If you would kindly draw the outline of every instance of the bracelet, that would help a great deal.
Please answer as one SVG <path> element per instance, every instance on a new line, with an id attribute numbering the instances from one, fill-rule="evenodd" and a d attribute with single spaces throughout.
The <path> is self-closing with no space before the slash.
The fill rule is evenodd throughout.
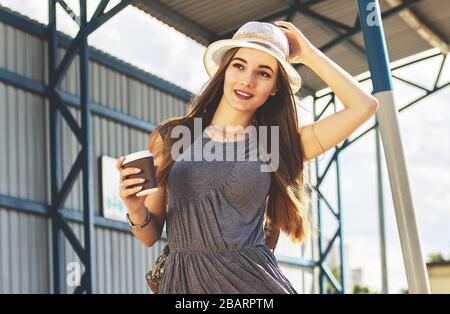
<path id="1" fill-rule="evenodd" d="M 146 206 L 145 208 L 147 213 L 147 215 L 145 221 L 141 224 L 140 225 L 136 225 L 131 221 L 128 212 L 126 215 L 128 225 L 131 231 L 137 230 L 141 230 L 142 229 L 148 224 L 151 222 L 150 215 L 150 213 Z"/>

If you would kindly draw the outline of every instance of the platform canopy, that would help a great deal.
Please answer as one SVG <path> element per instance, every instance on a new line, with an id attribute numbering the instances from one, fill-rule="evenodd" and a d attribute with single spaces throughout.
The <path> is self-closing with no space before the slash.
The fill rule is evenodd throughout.
<path id="1" fill-rule="evenodd" d="M 133 2 L 133 5 L 205 46 L 218 39 L 231 38 L 234 32 L 246 22 L 253 20 L 263 21 L 288 20 L 298 27 L 315 46 L 319 48 L 347 71 L 354 76 L 368 71 L 364 45 L 359 23 L 357 0 L 247 0 L 144 0 Z M 379 2 L 382 13 L 384 29 L 390 62 L 436 47 L 444 53 L 448 52 L 450 39 L 450 0 L 383 0 Z M 298 70 L 304 79 L 305 84 L 300 94 L 308 95 L 326 87 L 325 83 L 309 69 L 305 66 L 299 66 Z"/>

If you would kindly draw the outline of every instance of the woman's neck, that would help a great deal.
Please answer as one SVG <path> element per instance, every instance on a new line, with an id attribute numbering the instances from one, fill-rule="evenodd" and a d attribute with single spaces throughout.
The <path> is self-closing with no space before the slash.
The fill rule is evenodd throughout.
<path id="1" fill-rule="evenodd" d="M 233 109 L 229 104 L 225 103 L 226 101 L 223 96 L 217 108 L 210 124 L 219 129 L 224 130 L 228 127 L 233 128 L 238 128 L 240 127 L 245 128 L 252 124 L 253 118 L 253 112 L 243 112 Z"/>

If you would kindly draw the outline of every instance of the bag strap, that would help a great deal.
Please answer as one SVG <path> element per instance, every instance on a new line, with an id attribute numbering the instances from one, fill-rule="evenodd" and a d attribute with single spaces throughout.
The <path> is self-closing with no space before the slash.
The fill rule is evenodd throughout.
<path id="1" fill-rule="evenodd" d="M 265 241 L 267 246 L 273 251 L 274 251 L 277 245 L 280 233 L 280 229 L 276 228 L 270 223 L 266 220 L 264 225 Z"/>

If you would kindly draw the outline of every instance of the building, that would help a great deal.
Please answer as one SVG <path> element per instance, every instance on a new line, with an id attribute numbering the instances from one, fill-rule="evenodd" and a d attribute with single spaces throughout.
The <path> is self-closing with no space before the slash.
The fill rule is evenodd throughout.
<path id="1" fill-rule="evenodd" d="M 450 293 L 450 261 L 444 261 L 442 262 L 432 262 L 426 264 L 432 293 L 436 293 L 440 294 L 445 293 Z"/>

